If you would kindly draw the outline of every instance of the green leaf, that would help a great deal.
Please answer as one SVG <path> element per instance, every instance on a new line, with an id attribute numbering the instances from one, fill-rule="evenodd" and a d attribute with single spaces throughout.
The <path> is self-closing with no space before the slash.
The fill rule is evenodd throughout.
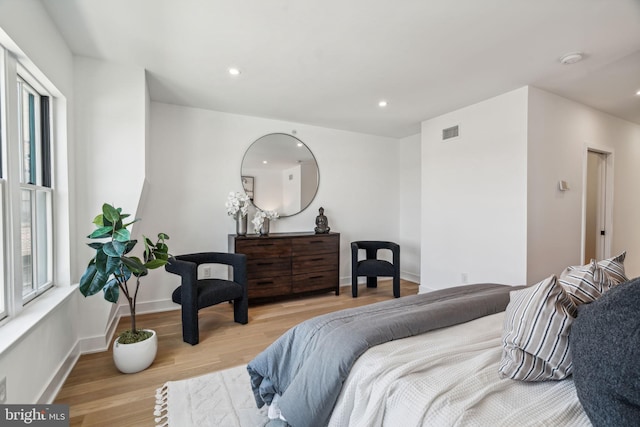
<path id="1" fill-rule="evenodd" d="M 126 242 L 130 240 L 130 232 L 125 228 L 116 228 L 114 232 L 113 231 L 113 236 L 114 240 L 116 240 L 120 242 Z"/>
<path id="2" fill-rule="evenodd" d="M 137 240 L 131 240 L 126 243 L 126 248 L 124 253 L 126 254 L 132 251 L 137 243 Z"/>
<path id="3" fill-rule="evenodd" d="M 169 259 L 169 254 L 160 252 L 155 252 L 155 258 L 161 260 L 165 260 L 165 261 Z"/>
<path id="4" fill-rule="evenodd" d="M 107 257 L 106 266 L 104 270 L 104 273 L 108 276 L 115 273 L 120 267 L 122 265 L 121 258 L 119 257 Z"/>
<path id="5" fill-rule="evenodd" d="M 92 232 L 88 237 L 93 239 L 111 237 L 112 227 L 100 227 Z"/>
<path id="6" fill-rule="evenodd" d="M 120 217 L 120 212 L 112 206 L 109 204 L 105 203 L 102 207 L 102 211 L 105 218 L 106 219 L 112 223 L 115 223 L 119 221 Z"/>
<path id="7" fill-rule="evenodd" d="M 109 257 L 105 254 L 103 250 L 97 250 L 96 252 L 95 261 L 96 269 L 104 274 L 106 274 L 107 270 L 108 270 L 107 266 L 108 260 Z"/>
<path id="8" fill-rule="evenodd" d="M 125 228 L 141 220 L 140 218 L 135 218 L 134 220 L 128 223 L 124 224 L 124 226 Z M 125 216 L 129 216 L 128 214 Z M 124 215 L 123 218 L 125 217 Z"/>
<path id="9" fill-rule="evenodd" d="M 144 266 L 148 269 L 155 269 L 163 266 L 167 264 L 167 260 L 159 259 L 154 259 L 144 264 Z"/>
<path id="10" fill-rule="evenodd" d="M 126 244 L 118 241 L 111 241 L 113 242 L 108 242 L 103 245 L 102 249 L 104 253 L 111 257 L 120 257 L 123 255 L 126 248 Z"/>
<path id="11" fill-rule="evenodd" d="M 95 294 L 103 288 L 107 281 L 108 276 L 105 275 L 97 269 L 95 265 L 89 265 L 89 266 L 83 275 L 80 281 L 79 289 L 84 296 L 90 296 Z"/>
<path id="12" fill-rule="evenodd" d="M 164 240 L 169 240 L 170 238 L 167 234 L 161 233 L 159 233 L 158 236 L 159 239 Z"/>
<path id="13" fill-rule="evenodd" d="M 91 242 L 93 243 L 88 243 L 87 245 L 92 248 L 98 250 L 102 249 L 102 247 L 104 244 L 105 243 L 95 242 Z"/>
<path id="14" fill-rule="evenodd" d="M 121 260 L 134 275 L 139 275 L 143 273 L 147 274 L 147 269 L 141 262 L 139 258 L 135 257 L 126 257 L 122 256 Z"/>
<path id="15" fill-rule="evenodd" d="M 154 252 L 157 254 L 158 253 L 164 253 L 164 254 L 168 253 L 168 247 L 166 244 L 162 243 L 158 243 L 155 248 Z"/>
<path id="16" fill-rule="evenodd" d="M 121 263 L 123 267 L 113 274 L 118 277 L 121 283 L 126 283 L 132 275 L 130 270 L 123 264 L 125 263 Z"/>
<path id="17" fill-rule="evenodd" d="M 101 227 L 105 226 L 103 216 L 101 213 L 94 218 L 93 222 L 97 227 Z"/>
<path id="18" fill-rule="evenodd" d="M 108 301 L 113 303 L 117 303 L 119 298 L 119 294 L 120 290 L 116 279 L 112 279 L 108 282 L 107 282 L 103 288 L 104 295 L 104 299 Z"/>

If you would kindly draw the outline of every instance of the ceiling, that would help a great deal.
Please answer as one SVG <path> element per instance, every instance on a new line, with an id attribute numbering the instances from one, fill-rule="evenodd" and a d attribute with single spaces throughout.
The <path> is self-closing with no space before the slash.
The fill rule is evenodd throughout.
<path id="1" fill-rule="evenodd" d="M 640 125 L 640 27 L 640 0 L 630 0 L 238 0 L 41 0 L 74 54 L 138 66 L 147 70 L 151 100 L 174 104 L 398 138 L 418 133 L 422 121 L 530 84 Z M 584 60 L 572 65 L 561 65 L 559 57 L 574 50 L 584 53 Z M 229 66 L 241 69 L 241 75 L 233 77 L 228 73 Z M 389 101 L 386 108 L 377 106 L 381 99 Z"/>

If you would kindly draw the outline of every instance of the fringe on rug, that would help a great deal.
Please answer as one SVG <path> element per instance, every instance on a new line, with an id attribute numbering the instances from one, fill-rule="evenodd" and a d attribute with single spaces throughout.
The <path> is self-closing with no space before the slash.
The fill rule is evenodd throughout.
<path id="1" fill-rule="evenodd" d="M 156 404 L 154 408 L 154 412 L 156 427 L 167 427 L 168 425 L 168 383 L 166 383 L 161 387 L 156 390 Z"/>

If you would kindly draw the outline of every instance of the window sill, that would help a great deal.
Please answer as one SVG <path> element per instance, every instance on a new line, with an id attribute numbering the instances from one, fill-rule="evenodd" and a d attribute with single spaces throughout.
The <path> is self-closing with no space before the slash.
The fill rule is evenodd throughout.
<path id="1" fill-rule="evenodd" d="M 49 290 L 30 303 L 17 315 L 11 318 L 0 327 L 0 355 L 2 355 L 22 339 L 25 335 L 72 295 L 78 285 L 73 286 L 67 286 L 55 287 Z"/>

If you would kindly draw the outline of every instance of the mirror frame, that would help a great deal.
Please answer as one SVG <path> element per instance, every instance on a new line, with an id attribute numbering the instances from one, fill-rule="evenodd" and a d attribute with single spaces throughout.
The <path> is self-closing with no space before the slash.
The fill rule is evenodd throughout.
<path id="1" fill-rule="evenodd" d="M 281 135 L 289 137 L 295 140 L 307 149 L 316 167 L 317 181 L 314 192 L 307 205 L 303 207 L 295 213 L 285 214 L 278 212 L 280 218 L 284 218 L 294 216 L 306 210 L 314 201 L 319 189 L 320 183 L 320 171 L 318 162 L 313 152 L 301 139 L 294 135 L 282 132 L 273 132 L 261 136 L 253 141 L 245 151 L 240 167 L 240 182 L 244 192 L 245 189 L 243 180 L 245 176 L 250 176 L 243 173 L 244 165 L 247 154 L 255 144 L 262 140 L 264 138 L 275 135 Z M 252 199 L 252 204 L 256 209 L 264 210 L 264 209 L 255 204 Z"/>

